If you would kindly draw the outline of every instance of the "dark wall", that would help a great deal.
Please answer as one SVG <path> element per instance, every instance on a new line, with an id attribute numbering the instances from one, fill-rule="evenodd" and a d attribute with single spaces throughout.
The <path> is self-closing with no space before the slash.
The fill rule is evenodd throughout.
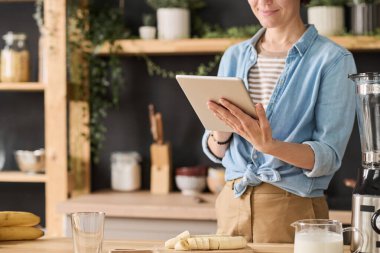
<path id="1" fill-rule="evenodd" d="M 149 103 L 155 104 L 157 110 L 163 112 L 163 121 L 165 133 L 165 139 L 172 143 L 174 167 L 202 164 L 212 164 L 202 152 L 200 142 L 203 132 L 203 128 L 183 94 L 174 80 L 152 77 L 148 75 L 144 61 L 138 57 L 127 57 L 123 59 L 125 83 L 121 96 L 121 102 L 119 107 L 111 111 L 105 123 L 108 129 L 107 138 L 101 157 L 100 163 L 92 168 L 93 177 L 92 186 L 94 190 L 110 187 L 110 153 L 117 151 L 138 151 L 143 157 L 143 188 L 147 189 L 149 185 L 149 146 L 152 141 L 149 129 L 148 114 L 147 107 Z M 6 169 L 16 168 L 12 152 L 17 149 L 35 149 L 41 147 L 44 142 L 43 94 L 6 93 L 0 92 L 0 140 L 6 143 Z M 31 17 L 34 10 L 33 4 L 0 4 L 0 35 L 5 34 L 8 30 L 27 33 L 32 54 L 32 74 L 33 80 L 37 80 L 37 42 L 38 32 L 35 23 Z M 352 190 L 343 186 L 343 178 L 356 178 L 356 172 L 360 166 L 360 147 L 357 127 L 354 128 L 341 169 L 334 178 L 328 191 L 330 207 L 337 209 L 350 209 Z M 44 192 L 42 184 L 22 184 L 0 183 L 0 210 L 30 210 L 43 216 L 44 204 Z M 219 24 L 225 27 L 257 23 L 250 10 L 246 0 L 206 0 L 208 7 L 198 14 L 206 21 Z M 158 64 L 168 69 L 192 71 L 202 62 L 212 60 L 213 56 L 174 56 L 166 57 L 151 57 Z M 153 11 L 141 0 L 126 0 L 125 15 L 126 26 L 135 34 L 141 22 L 141 14 Z M 359 71 L 380 71 L 379 59 L 380 53 L 354 53 Z M 4 43 L 0 41 L 0 47 Z"/>

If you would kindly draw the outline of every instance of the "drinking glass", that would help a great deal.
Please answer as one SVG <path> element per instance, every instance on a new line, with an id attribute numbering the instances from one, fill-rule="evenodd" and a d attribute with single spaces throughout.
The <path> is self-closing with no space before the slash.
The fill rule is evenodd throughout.
<path id="1" fill-rule="evenodd" d="M 102 245 L 103 241 L 104 227 L 105 213 L 101 212 L 80 212 L 76 213 L 71 213 L 71 220 L 73 238 L 74 253 L 102 253 Z"/>

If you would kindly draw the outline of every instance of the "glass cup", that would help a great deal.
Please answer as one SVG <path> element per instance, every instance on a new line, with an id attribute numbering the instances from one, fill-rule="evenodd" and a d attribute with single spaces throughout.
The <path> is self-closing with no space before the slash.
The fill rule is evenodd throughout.
<path id="1" fill-rule="evenodd" d="M 76 213 L 71 213 L 71 220 L 73 239 L 74 253 L 102 253 L 102 245 L 103 241 L 104 227 L 105 213 L 101 212 L 80 212 Z"/>
<path id="2" fill-rule="evenodd" d="M 347 232 L 350 231 L 358 233 L 360 236 L 360 245 L 355 253 L 359 252 L 363 244 L 363 234 L 356 228 L 351 227 L 342 229 L 342 223 L 336 220 L 320 219 L 308 219 L 297 221 L 291 224 L 296 229 L 295 234 L 294 253 L 343 253 L 343 232 Z"/>

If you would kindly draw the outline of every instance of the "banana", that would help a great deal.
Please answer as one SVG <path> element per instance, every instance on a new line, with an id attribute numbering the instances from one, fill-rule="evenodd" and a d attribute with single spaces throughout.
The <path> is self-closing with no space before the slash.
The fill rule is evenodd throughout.
<path id="1" fill-rule="evenodd" d="M 247 242 L 245 238 L 241 236 L 215 236 L 207 237 L 201 236 L 203 237 L 192 237 L 185 239 L 183 239 L 177 242 L 174 248 L 176 250 L 231 250 L 244 248 L 247 246 Z"/>
<path id="2" fill-rule="evenodd" d="M 39 238 L 44 235 L 43 231 L 37 228 L 33 227 L 0 227 L 0 241 L 4 241 L 25 240 L 33 240 Z"/>
<path id="3" fill-rule="evenodd" d="M 187 230 L 173 238 L 165 242 L 165 247 L 171 249 L 179 250 L 183 251 L 190 250 L 229 250 L 245 248 L 247 246 L 247 242 L 245 238 L 241 236 L 216 235 L 191 235 Z"/>
<path id="4" fill-rule="evenodd" d="M 189 231 L 185 230 L 187 231 L 185 231 L 178 235 L 174 238 L 172 238 L 166 241 L 165 244 L 165 248 L 170 249 L 174 249 L 176 243 L 181 240 L 184 239 L 190 238 L 190 234 Z"/>
<path id="5" fill-rule="evenodd" d="M 19 226 L 34 226 L 40 223 L 40 218 L 32 213 L 28 212 L 19 212 L 7 211 L 3 211 L 1 212 L 0 213 L 0 227 Z"/>

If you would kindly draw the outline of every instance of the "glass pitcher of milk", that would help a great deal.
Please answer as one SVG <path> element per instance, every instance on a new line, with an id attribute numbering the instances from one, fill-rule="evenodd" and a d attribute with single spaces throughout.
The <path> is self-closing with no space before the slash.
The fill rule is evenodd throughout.
<path id="1" fill-rule="evenodd" d="M 351 227 L 342 229 L 342 223 L 336 220 L 320 219 L 307 219 L 297 221 L 291 224 L 295 229 L 295 236 L 294 253 L 343 253 L 343 232 L 347 232 L 350 231 L 358 233 L 360 236 L 360 243 L 358 249 L 353 253 L 359 253 L 363 243 L 363 233 L 356 228 Z"/>

